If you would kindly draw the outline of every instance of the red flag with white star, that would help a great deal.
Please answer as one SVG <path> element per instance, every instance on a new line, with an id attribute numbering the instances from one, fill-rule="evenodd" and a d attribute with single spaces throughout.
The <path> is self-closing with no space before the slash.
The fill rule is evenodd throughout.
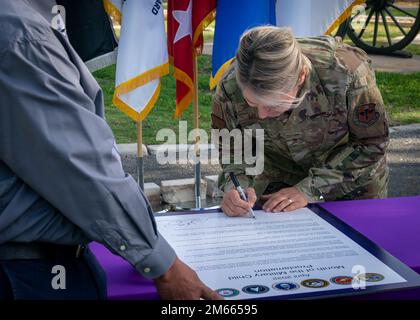
<path id="1" fill-rule="evenodd" d="M 174 67 L 174 76 L 176 80 L 176 110 L 174 116 L 176 118 L 189 106 L 193 98 L 194 83 L 193 66 L 194 60 L 197 53 L 201 48 L 203 41 L 202 33 L 204 29 L 214 18 L 215 12 L 216 0 L 168 0 L 167 24 L 168 32 L 168 49 L 171 63 Z"/>

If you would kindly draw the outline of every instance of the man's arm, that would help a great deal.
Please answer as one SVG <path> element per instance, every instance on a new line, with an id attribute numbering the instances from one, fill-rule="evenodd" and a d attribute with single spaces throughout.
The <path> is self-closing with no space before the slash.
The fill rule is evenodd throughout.
<path id="1" fill-rule="evenodd" d="M 140 273 L 149 278 L 156 278 L 165 273 L 174 262 L 176 257 L 174 251 L 158 232 L 147 200 L 134 180 L 123 172 L 120 160 L 115 148 L 115 143 L 112 133 L 105 120 L 95 114 L 94 102 L 85 94 L 80 82 L 78 70 L 69 61 L 65 50 L 52 35 L 50 38 L 37 41 L 21 41 L 12 43 L 1 55 L 0 70 L 0 88 L 1 106 L 0 129 L 0 157 L 16 175 L 56 208 L 73 223 L 82 229 L 91 239 L 103 243 L 112 251 L 130 262 Z"/>
<path id="2" fill-rule="evenodd" d="M 357 68 L 351 87 L 347 94 L 349 137 L 349 143 L 331 151 L 323 167 L 314 167 L 309 170 L 309 176 L 298 183 L 296 187 L 311 201 L 319 201 L 321 196 L 327 199 L 335 199 L 341 197 L 370 182 L 378 172 L 385 170 L 386 163 L 385 154 L 389 141 L 388 121 L 380 92 L 377 86 L 374 72 L 368 63 L 363 63 Z"/>

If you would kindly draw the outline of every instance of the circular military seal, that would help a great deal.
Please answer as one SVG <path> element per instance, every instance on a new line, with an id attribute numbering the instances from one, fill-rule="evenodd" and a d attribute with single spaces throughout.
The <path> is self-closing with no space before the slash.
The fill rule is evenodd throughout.
<path id="1" fill-rule="evenodd" d="M 261 285 L 249 285 L 242 288 L 242 291 L 248 294 L 262 294 L 267 292 L 270 290 L 267 286 Z"/>
<path id="2" fill-rule="evenodd" d="M 240 294 L 240 291 L 236 289 L 232 288 L 220 288 L 222 289 L 218 289 L 215 291 L 223 297 L 232 297 L 236 296 Z"/>
<path id="3" fill-rule="evenodd" d="M 337 276 L 330 279 L 331 282 L 340 285 L 351 285 L 353 280 L 353 278 L 348 276 Z"/>
<path id="4" fill-rule="evenodd" d="M 272 286 L 274 289 L 286 291 L 295 290 L 299 288 L 300 287 L 298 284 L 291 282 L 278 282 L 280 283 L 276 283 Z"/>
<path id="5" fill-rule="evenodd" d="M 369 282 L 378 282 L 383 280 L 384 278 L 385 277 L 381 274 L 375 273 L 363 273 L 365 274 L 360 274 L 358 277 L 359 280 Z"/>
<path id="6" fill-rule="evenodd" d="M 301 285 L 308 288 L 323 288 L 328 286 L 329 284 L 329 282 L 325 280 L 321 279 L 308 279 L 301 282 Z"/>

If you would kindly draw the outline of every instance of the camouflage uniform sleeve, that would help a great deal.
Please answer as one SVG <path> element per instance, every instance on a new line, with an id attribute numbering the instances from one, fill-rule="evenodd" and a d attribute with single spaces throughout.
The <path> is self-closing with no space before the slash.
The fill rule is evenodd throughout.
<path id="1" fill-rule="evenodd" d="M 335 200 L 350 195 L 356 196 L 355 190 L 370 183 L 386 170 L 386 161 L 385 154 L 389 141 L 388 121 L 381 95 L 376 83 L 375 73 L 368 62 L 364 62 L 355 70 L 353 78 L 346 96 L 347 100 L 349 138 L 348 143 L 334 149 L 326 155 L 324 164 L 320 167 L 310 168 L 308 177 L 299 182 L 296 187 L 304 193 L 310 201 L 314 202 L 322 200 Z"/>
<path id="2" fill-rule="evenodd" d="M 216 88 L 214 95 L 213 93 L 212 102 L 211 125 L 212 129 L 217 131 L 222 134 L 228 134 L 233 130 L 239 130 L 237 116 L 236 116 L 233 104 L 227 93 L 224 85 L 222 81 L 220 81 Z M 219 151 L 219 161 L 223 170 L 219 176 L 218 185 L 221 190 L 225 192 L 231 190 L 234 186 L 228 175 L 232 171 L 237 177 L 240 183 L 243 188 L 251 187 L 253 184 L 253 177 L 245 175 L 245 170 L 247 166 L 243 160 L 240 164 L 234 164 L 234 157 L 235 149 L 230 144 L 228 150 L 224 152 L 229 152 L 226 158 L 229 159 L 228 163 L 224 163 L 223 158 L 223 142 L 219 134 L 219 137 L 213 140 Z"/>

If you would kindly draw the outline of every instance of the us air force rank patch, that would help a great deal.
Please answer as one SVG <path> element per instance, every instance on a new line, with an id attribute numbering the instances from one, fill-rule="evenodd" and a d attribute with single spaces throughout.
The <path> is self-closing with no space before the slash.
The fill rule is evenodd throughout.
<path id="1" fill-rule="evenodd" d="M 355 108 L 354 115 L 354 123 L 358 125 L 366 127 L 370 127 L 372 125 L 379 119 L 380 115 L 380 113 L 376 111 L 376 104 L 374 103 L 367 103 L 369 104 L 364 104 L 359 106 Z"/>

